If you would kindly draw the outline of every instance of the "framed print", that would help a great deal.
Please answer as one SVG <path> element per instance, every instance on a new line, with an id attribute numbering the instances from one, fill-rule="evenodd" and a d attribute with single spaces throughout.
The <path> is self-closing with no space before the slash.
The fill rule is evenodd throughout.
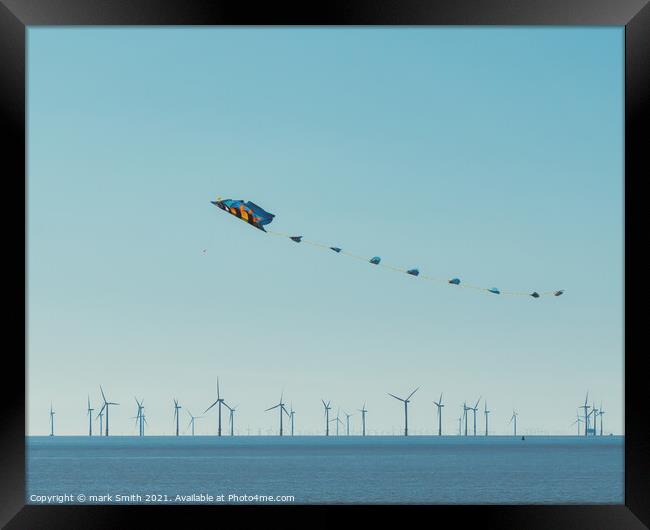
<path id="1" fill-rule="evenodd" d="M 2 2 L 0 7 L 2 96 L 10 180 L 23 200 L 23 374 L 9 376 L 3 436 L 3 523 L 8 528 L 120 527 L 134 524 L 133 515 L 179 523 L 191 512 L 286 517 L 286 509 L 335 521 L 330 509 L 358 510 L 367 517 L 416 510 L 498 528 L 642 528 L 648 525 L 648 468 L 641 353 L 630 339 L 635 311 L 626 311 L 628 284 L 641 293 L 633 264 L 637 183 L 647 172 L 642 126 L 647 110 L 650 7 L 643 0 L 609 4 L 587 2 L 453 3 L 328 3 L 310 10 L 285 6 L 247 8 L 230 2 Z"/>

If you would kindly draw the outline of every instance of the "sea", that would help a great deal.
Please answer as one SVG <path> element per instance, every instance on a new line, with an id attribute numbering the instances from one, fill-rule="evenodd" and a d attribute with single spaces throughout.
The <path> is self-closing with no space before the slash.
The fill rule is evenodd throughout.
<path id="1" fill-rule="evenodd" d="M 26 503 L 31 504 L 592 504 L 622 504 L 624 500 L 624 438 L 620 436 L 528 436 L 524 438 L 511 436 L 328 436 L 243 436 L 225 437 L 203 436 L 86 437 L 76 436 L 26 437 Z"/>

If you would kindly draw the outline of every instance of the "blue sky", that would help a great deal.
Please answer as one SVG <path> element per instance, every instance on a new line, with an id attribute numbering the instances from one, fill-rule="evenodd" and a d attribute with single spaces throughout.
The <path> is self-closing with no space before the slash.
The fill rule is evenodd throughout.
<path id="1" fill-rule="evenodd" d="M 571 423 L 587 389 L 606 410 L 605 432 L 623 433 L 623 28 L 29 28 L 28 38 L 28 434 L 47 434 L 49 401 L 54 401 L 59 434 L 84 433 L 87 393 L 98 409 L 100 384 L 120 406 L 111 411 L 111 431 L 134 435 L 135 395 L 144 399 L 151 433 L 171 433 L 174 397 L 196 415 L 214 401 L 215 379 L 220 376 L 225 399 L 239 407 L 236 430 L 255 433 L 277 428 L 277 415 L 263 412 L 283 393 L 297 411 L 297 430 L 308 433 L 323 430 L 321 397 L 348 411 L 368 402 L 368 431 L 390 432 L 402 429 L 402 406 L 385 393 L 406 394 L 420 385 L 408 412 L 412 433 L 433 431 L 435 418 L 432 400 L 445 392 L 444 430 L 455 433 L 463 401 L 487 397 L 494 433 L 506 433 L 513 406 L 520 412 L 518 427 L 522 432 L 574 433 Z M 209 204 L 217 196 L 251 200 L 277 215 L 271 227 L 430 274 L 513 290 L 567 289 L 562 298 L 497 297 L 427 282 L 264 234 Z M 197 433 L 216 432 L 213 411 L 197 425 Z"/>

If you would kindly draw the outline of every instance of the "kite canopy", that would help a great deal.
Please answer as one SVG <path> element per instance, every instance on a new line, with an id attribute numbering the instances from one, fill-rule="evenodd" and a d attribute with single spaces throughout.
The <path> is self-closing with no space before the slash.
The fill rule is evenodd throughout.
<path id="1" fill-rule="evenodd" d="M 217 200 L 210 202 L 221 209 L 247 222 L 260 230 L 265 231 L 264 226 L 272 222 L 275 215 L 268 212 L 262 208 L 250 201 L 246 202 L 242 200 L 223 199 L 217 198 Z"/>
<path id="2" fill-rule="evenodd" d="M 295 242 L 300 243 L 302 239 L 303 236 L 290 236 L 290 239 Z"/>
<path id="3" fill-rule="evenodd" d="M 376 256 L 372 258 L 368 261 L 372 264 L 378 265 L 380 263 L 381 259 L 380 257 Z"/>
<path id="4" fill-rule="evenodd" d="M 418 276 L 419 274 L 419 270 L 417 269 L 409 269 L 411 270 L 407 270 L 407 274 L 413 275 L 414 276 Z"/>
<path id="5" fill-rule="evenodd" d="M 559 296 L 563 294 L 564 292 L 563 290 L 559 290 L 554 293 L 554 296 Z"/>
<path id="6" fill-rule="evenodd" d="M 459 278 L 454 278 L 448 281 L 449 284 L 458 285 L 462 282 L 461 281 Z"/>
<path id="7" fill-rule="evenodd" d="M 342 249 L 338 247 L 328 247 L 332 250 L 337 253 L 340 253 Z"/>
<path id="8" fill-rule="evenodd" d="M 494 287 L 489 289 L 488 290 L 488 291 L 494 294 L 500 294 L 500 290 Z"/>
<path id="9" fill-rule="evenodd" d="M 540 297 L 539 293 L 535 292 L 531 293 L 531 296 L 535 298 L 539 298 Z"/>

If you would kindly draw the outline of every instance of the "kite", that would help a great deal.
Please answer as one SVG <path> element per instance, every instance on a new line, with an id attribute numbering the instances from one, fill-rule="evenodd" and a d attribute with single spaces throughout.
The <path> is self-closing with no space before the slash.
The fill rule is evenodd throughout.
<path id="1" fill-rule="evenodd" d="M 211 201 L 211 203 L 243 220 L 255 227 L 266 232 L 264 226 L 270 223 L 275 216 L 250 201 L 246 202 L 242 200 L 221 199 L 219 196 L 215 201 Z"/>
<path id="2" fill-rule="evenodd" d="M 404 273 L 422 279 L 445 283 L 463 288 L 467 288 L 498 295 L 508 295 L 529 296 L 536 299 L 542 296 L 561 296 L 565 290 L 560 290 L 541 292 L 534 291 L 528 292 L 503 290 L 496 287 L 486 288 L 461 282 L 460 278 L 454 277 L 450 279 L 445 279 L 421 274 L 418 268 L 403 269 L 382 263 L 381 258 L 376 256 L 370 258 L 359 256 L 343 250 L 341 247 L 327 245 L 307 240 L 301 235 L 290 235 L 265 229 L 265 226 L 271 223 L 275 216 L 254 203 L 249 201 L 218 198 L 214 201 L 209 201 L 214 205 L 227 212 L 239 218 L 258 229 L 275 236 L 287 238 L 296 243 L 304 243 L 351 257 L 400 273 Z"/>

